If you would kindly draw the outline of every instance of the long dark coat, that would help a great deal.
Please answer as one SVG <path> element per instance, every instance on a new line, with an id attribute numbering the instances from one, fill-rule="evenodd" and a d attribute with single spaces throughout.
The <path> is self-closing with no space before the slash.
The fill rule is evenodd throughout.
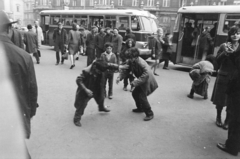
<path id="1" fill-rule="evenodd" d="M 13 31 L 12 34 L 13 34 L 11 40 L 15 45 L 23 49 L 24 49 L 23 39 L 23 35 L 24 33 L 18 30 L 14 29 L 11 30 Z"/>
<path id="2" fill-rule="evenodd" d="M 17 98 L 19 99 L 19 105 L 25 128 L 26 138 L 30 138 L 30 120 L 36 113 L 37 104 L 38 90 L 35 73 L 33 62 L 31 57 L 27 52 L 20 48 L 15 45 L 14 44 L 8 37 L 0 35 L 0 41 L 1 41 L 6 52 L 6 56 L 7 56 L 10 68 L 10 74 L 13 80 L 14 87 L 16 91 Z"/>
<path id="3" fill-rule="evenodd" d="M 225 47 L 223 43 L 220 47 L 216 57 L 219 68 L 217 77 L 215 83 L 211 100 L 213 103 L 213 104 L 217 105 L 226 106 L 227 104 L 227 96 L 226 91 L 230 76 L 232 73 L 234 66 L 232 62 L 229 58 L 229 56 L 226 56 L 225 53 L 224 49 Z M 240 49 L 239 46 L 237 50 Z"/>
<path id="4" fill-rule="evenodd" d="M 26 46 L 25 49 L 28 53 L 36 53 L 38 49 L 38 39 L 36 33 L 33 32 L 33 31 L 29 31 L 25 33 L 24 34 L 24 42 Z"/>
<path id="5" fill-rule="evenodd" d="M 113 47 L 112 52 L 116 54 L 119 53 L 120 54 L 122 46 L 122 41 L 123 39 L 121 35 L 119 34 L 117 35 L 113 35 L 112 37 L 112 41 Z"/>
<path id="6" fill-rule="evenodd" d="M 104 45 L 105 44 L 104 41 L 105 33 L 101 34 L 103 33 L 99 33 L 95 36 L 96 48 L 96 55 L 99 59 L 101 55 L 105 50 Z"/>
<path id="7" fill-rule="evenodd" d="M 157 38 L 159 37 L 154 37 L 152 41 L 152 54 L 156 55 L 155 56 L 155 59 L 161 59 L 162 57 L 162 42 Z"/>
<path id="8" fill-rule="evenodd" d="M 53 35 L 54 47 L 55 51 L 59 51 L 64 52 L 64 45 L 68 44 L 67 43 L 67 31 L 64 29 L 62 29 L 60 35 L 59 32 L 59 28 L 58 28 L 54 30 Z"/>
<path id="9" fill-rule="evenodd" d="M 151 70 L 149 66 L 146 62 L 145 60 L 144 60 L 140 57 L 138 57 L 138 58 L 135 62 L 131 63 L 129 61 L 129 71 L 122 71 L 120 75 L 120 80 L 124 79 L 128 74 L 128 73 L 132 72 L 135 76 L 137 79 L 133 81 L 133 85 L 136 87 L 138 87 L 139 86 L 146 95 L 147 96 L 154 92 L 158 87 L 158 85 Z"/>
<path id="10" fill-rule="evenodd" d="M 69 53 L 72 55 L 76 54 L 79 50 L 79 46 L 82 45 L 83 45 L 84 48 L 84 42 L 82 34 L 81 35 L 79 31 L 70 30 L 69 33 L 69 41 L 68 39 L 69 43 L 68 45 Z"/>
<path id="11" fill-rule="evenodd" d="M 94 35 L 93 33 L 89 33 L 88 35 L 87 33 L 86 46 L 86 53 L 88 57 L 87 60 L 87 66 L 88 66 L 93 62 L 96 57 L 96 48 L 95 44 L 96 46 L 95 38 L 96 34 Z"/>

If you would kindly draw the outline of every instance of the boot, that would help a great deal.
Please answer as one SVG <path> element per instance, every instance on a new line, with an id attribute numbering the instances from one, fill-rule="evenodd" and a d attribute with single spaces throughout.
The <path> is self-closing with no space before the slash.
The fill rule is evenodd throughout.
<path id="1" fill-rule="evenodd" d="M 148 121 L 153 119 L 154 115 L 151 109 L 149 110 L 146 112 L 145 111 L 146 117 L 145 116 L 144 121 Z"/>
<path id="2" fill-rule="evenodd" d="M 80 119 L 81 121 L 81 115 L 78 115 L 75 111 L 75 114 L 73 120 L 74 124 L 77 126 L 81 127 Z"/>
<path id="3" fill-rule="evenodd" d="M 222 124 L 222 128 L 225 130 L 228 130 L 229 118 L 229 117 L 230 116 L 228 112 L 226 115 L 226 118 L 223 125 Z"/>
<path id="4" fill-rule="evenodd" d="M 194 91 L 195 90 L 191 89 L 190 94 L 187 96 L 192 99 L 193 99 L 194 95 Z"/>
<path id="5" fill-rule="evenodd" d="M 216 124 L 218 127 L 222 127 L 221 115 L 222 109 L 217 109 L 217 115 L 216 120 Z"/>

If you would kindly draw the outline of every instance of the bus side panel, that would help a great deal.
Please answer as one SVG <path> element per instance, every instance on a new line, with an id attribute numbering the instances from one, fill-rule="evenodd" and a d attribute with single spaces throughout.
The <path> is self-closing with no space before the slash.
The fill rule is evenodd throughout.
<path id="1" fill-rule="evenodd" d="M 173 51 L 171 55 L 170 60 L 175 64 L 176 64 L 177 58 L 177 48 L 178 42 L 179 32 L 173 32 L 173 36 L 172 40 L 173 46 Z"/>
<path id="2" fill-rule="evenodd" d="M 226 42 L 227 38 L 227 36 L 223 35 L 217 35 L 216 38 L 215 43 L 215 47 L 218 46 L 219 46 L 223 43 Z"/>

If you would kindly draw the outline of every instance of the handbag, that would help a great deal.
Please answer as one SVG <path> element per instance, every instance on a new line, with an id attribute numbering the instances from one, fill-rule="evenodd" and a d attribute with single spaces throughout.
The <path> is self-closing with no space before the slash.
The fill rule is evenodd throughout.
<path id="1" fill-rule="evenodd" d="M 65 47 L 64 52 L 62 55 L 62 58 L 68 60 L 68 51 Z"/>

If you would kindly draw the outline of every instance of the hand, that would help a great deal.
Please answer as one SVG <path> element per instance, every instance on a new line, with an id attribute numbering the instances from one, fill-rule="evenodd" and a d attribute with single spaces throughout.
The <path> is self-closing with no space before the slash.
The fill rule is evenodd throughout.
<path id="1" fill-rule="evenodd" d="M 86 92 L 89 97 L 92 97 L 93 96 L 93 92 L 89 89 L 86 89 Z"/>
<path id="2" fill-rule="evenodd" d="M 228 53 L 229 54 L 234 52 L 233 48 L 232 50 L 232 45 L 229 41 L 228 43 L 225 43 L 225 49 L 226 53 Z"/>
<path id="3" fill-rule="evenodd" d="M 124 65 L 119 65 L 119 69 L 128 69 L 129 67 L 130 66 L 126 64 Z"/>
<path id="4" fill-rule="evenodd" d="M 118 77 L 117 76 L 116 83 L 117 85 L 120 81 L 120 78 Z"/>

